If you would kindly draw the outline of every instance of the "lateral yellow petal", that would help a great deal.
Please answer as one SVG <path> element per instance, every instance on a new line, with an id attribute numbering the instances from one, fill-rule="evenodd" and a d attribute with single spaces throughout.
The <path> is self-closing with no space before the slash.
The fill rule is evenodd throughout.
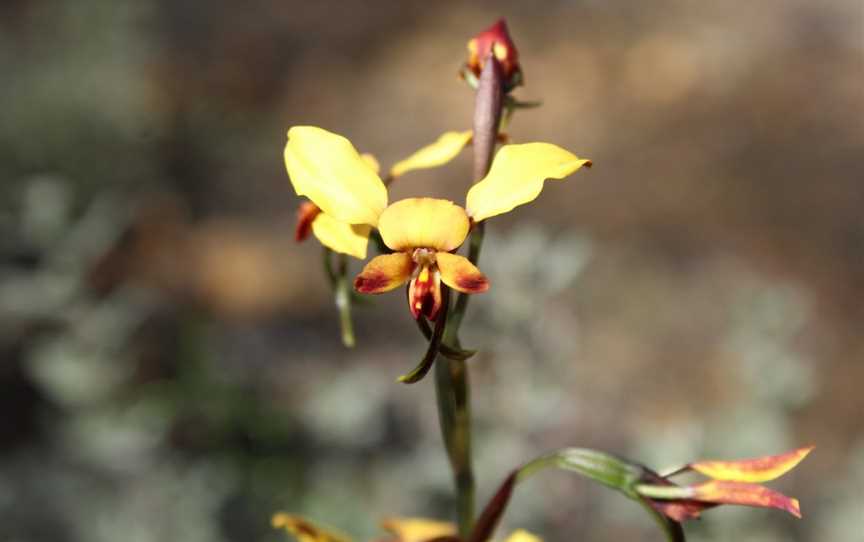
<path id="1" fill-rule="evenodd" d="M 509 535 L 505 542 L 543 542 L 542 539 L 536 536 L 529 532 L 522 529 L 518 529 Z"/>
<path id="2" fill-rule="evenodd" d="M 452 523 L 418 518 L 391 518 L 382 522 L 382 527 L 386 530 L 394 534 L 397 538 L 398 542 L 425 542 L 437 538 L 448 536 L 453 536 L 457 533 L 455 527 Z"/>
<path id="3" fill-rule="evenodd" d="M 758 483 L 776 479 L 792 469 L 800 463 L 815 447 L 809 446 L 796 449 L 782 454 L 735 461 L 701 461 L 690 464 L 689 468 L 711 478 L 717 480 Z"/>
<path id="4" fill-rule="evenodd" d="M 340 533 L 322 528 L 301 517 L 280 512 L 273 515 L 271 522 L 272 526 L 277 529 L 282 529 L 293 536 L 300 542 L 350 542 L 350 538 Z"/>
<path id="5" fill-rule="evenodd" d="M 316 238 L 325 246 L 336 252 L 346 254 L 359 259 L 365 259 L 371 227 L 367 225 L 351 225 L 337 220 L 325 213 L 319 213 L 312 222 L 312 231 Z"/>
<path id="6" fill-rule="evenodd" d="M 410 254 L 401 252 L 391 254 L 380 255 L 372 259 L 355 279 L 354 284 L 355 290 L 361 293 L 376 294 L 387 292 L 403 284 L 410 278 L 414 265 Z"/>
<path id="7" fill-rule="evenodd" d="M 582 159 L 558 146 L 546 143 L 528 143 L 515 145 L 505 145 L 498 152 L 486 177 L 471 188 L 467 194 L 466 208 L 469 216 L 476 222 L 508 212 L 517 206 L 533 201 L 541 193 L 545 179 L 563 179 L 585 165 L 590 165 L 590 160 Z"/>
<path id="8" fill-rule="evenodd" d="M 387 192 L 383 183 L 369 163 L 360 156 L 348 139 L 314 126 L 294 126 L 288 132 L 288 140 L 284 152 L 285 163 L 289 176 L 297 194 L 306 196 L 326 213 L 337 220 L 351 224 L 363 224 L 376 225 L 379 216 L 387 204 Z"/>
<path id="9" fill-rule="evenodd" d="M 429 248 L 438 251 L 450 251 L 460 246 L 465 239 L 469 230 L 469 221 L 464 209 L 448 200 L 429 198 L 408 198 L 397 202 L 386 208 L 380 217 L 378 227 L 385 244 L 393 250 L 402 251 L 417 248 Z"/>
<path id="10" fill-rule="evenodd" d="M 441 280 L 450 287 L 458 291 L 465 293 L 481 293 L 487 291 L 489 287 L 489 282 L 483 273 L 466 258 L 462 256 L 445 252 L 438 252 L 436 255 L 436 262 L 441 275 Z"/>
<path id="11" fill-rule="evenodd" d="M 449 131 L 440 136 L 435 142 L 420 149 L 405 159 L 396 163 L 390 170 L 391 176 L 397 177 L 414 170 L 437 167 L 445 164 L 457 156 L 472 138 L 472 130 L 461 132 Z"/>

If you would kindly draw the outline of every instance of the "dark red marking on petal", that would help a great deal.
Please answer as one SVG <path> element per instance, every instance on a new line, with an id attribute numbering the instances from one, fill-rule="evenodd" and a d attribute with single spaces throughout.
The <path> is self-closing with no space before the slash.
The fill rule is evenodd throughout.
<path id="1" fill-rule="evenodd" d="M 482 293 L 487 291 L 490 286 L 488 279 L 484 275 L 480 274 L 481 275 L 460 275 L 456 277 L 456 282 L 459 287 L 471 293 Z"/>
<path id="2" fill-rule="evenodd" d="M 379 290 L 387 286 L 391 282 L 391 277 L 383 273 L 368 272 L 368 273 L 357 276 L 354 281 L 354 286 L 355 290 L 361 293 L 381 293 Z"/>

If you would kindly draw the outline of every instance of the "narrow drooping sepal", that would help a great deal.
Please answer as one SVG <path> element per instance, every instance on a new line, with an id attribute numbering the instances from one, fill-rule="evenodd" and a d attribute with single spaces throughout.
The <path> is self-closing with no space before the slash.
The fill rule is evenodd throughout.
<path id="1" fill-rule="evenodd" d="M 547 179 L 564 179 L 582 167 L 591 165 L 590 160 L 581 158 L 558 146 L 547 143 L 529 143 L 514 145 L 506 145 L 499 150 L 494 159 L 489 173 L 469 190 L 466 200 L 466 212 L 476 222 L 505 213 L 520 205 L 531 202 L 539 196 Z"/>
<path id="2" fill-rule="evenodd" d="M 399 377 L 398 381 L 403 383 L 410 384 L 418 382 L 426 375 L 432 366 L 438 354 L 441 342 L 445 329 L 447 317 L 447 307 L 449 296 L 447 289 L 445 287 L 440 295 L 444 309 L 436 321 L 435 327 L 426 352 L 418 365 L 409 373 Z"/>
<path id="3" fill-rule="evenodd" d="M 713 479 L 718 480 L 758 483 L 773 480 L 788 472 L 798 465 L 815 447 L 807 446 L 781 454 L 750 459 L 731 461 L 710 460 L 700 461 L 689 464 L 686 468 L 700 473 Z"/>
<path id="4" fill-rule="evenodd" d="M 409 254 L 402 252 L 376 256 L 364 268 L 354 281 L 354 287 L 357 292 L 369 294 L 378 294 L 392 290 L 405 283 L 411 276 L 414 264 Z"/>
<path id="5" fill-rule="evenodd" d="M 339 221 L 351 224 L 361 224 L 376 225 L 380 214 L 387 205 L 387 189 L 367 159 L 363 158 L 346 138 L 314 126 L 294 126 L 288 132 L 288 140 L 283 153 L 288 174 L 297 194 L 307 197 L 324 212 Z"/>
<path id="6" fill-rule="evenodd" d="M 445 357 L 452 360 L 461 361 L 467 360 L 474 356 L 478 351 L 474 350 L 458 348 L 446 344 L 442 341 L 439 348 L 439 352 Z M 433 331 L 428 322 L 425 318 L 418 318 L 415 321 L 427 341 L 431 340 L 433 335 Z"/>
<path id="7" fill-rule="evenodd" d="M 443 134 L 433 143 L 420 149 L 408 157 L 398 162 L 391 169 L 389 174 L 393 177 L 398 177 L 410 171 L 432 168 L 444 165 L 456 157 L 472 139 L 472 130 L 459 132 L 450 131 Z"/>
<path id="8" fill-rule="evenodd" d="M 472 294 L 486 292 L 490 285 L 488 280 L 482 272 L 466 258 L 459 255 L 443 252 L 438 252 L 436 255 L 437 264 L 441 274 L 441 279 L 445 284 L 458 291 L 464 293 Z"/>

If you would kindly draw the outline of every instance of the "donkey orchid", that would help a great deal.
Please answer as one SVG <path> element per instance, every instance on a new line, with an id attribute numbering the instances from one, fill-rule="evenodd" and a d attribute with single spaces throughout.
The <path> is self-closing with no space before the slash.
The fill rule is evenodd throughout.
<path id="1" fill-rule="evenodd" d="M 409 281 L 409 307 L 413 316 L 435 319 L 441 307 L 441 282 L 461 293 L 484 293 L 490 285 L 487 279 L 467 258 L 451 253 L 464 242 L 472 224 L 507 212 L 538 197 L 546 179 L 563 179 L 590 162 L 552 144 L 536 143 L 503 146 L 497 154 L 487 176 L 469 190 L 464 208 L 447 200 L 432 198 L 408 198 L 389 205 L 386 185 L 346 138 L 316 127 L 299 126 L 289 129 L 285 154 L 286 168 L 297 193 L 306 196 L 326 215 L 356 232 L 357 237 L 368 239 L 368 227 L 377 227 L 386 246 L 395 252 L 373 258 L 354 281 L 357 292 L 375 294 L 391 290 Z"/>

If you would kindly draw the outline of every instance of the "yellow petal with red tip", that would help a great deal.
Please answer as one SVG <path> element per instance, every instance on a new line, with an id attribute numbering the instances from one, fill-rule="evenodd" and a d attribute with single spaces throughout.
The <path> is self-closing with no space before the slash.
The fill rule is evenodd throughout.
<path id="1" fill-rule="evenodd" d="M 452 536 L 456 535 L 456 529 L 453 524 L 446 522 L 415 518 L 394 518 L 383 521 L 381 526 L 386 530 L 394 534 L 397 538 L 398 542 L 425 542 L 439 537 Z"/>
<path id="2" fill-rule="evenodd" d="M 801 518 L 800 506 L 798 500 L 757 484 L 738 482 L 714 480 L 688 487 L 692 492 L 692 499 L 704 502 L 723 504 L 729 504 L 767 508 L 773 508 L 783 510 L 798 518 Z"/>
<path id="3" fill-rule="evenodd" d="M 368 263 L 354 281 L 354 289 L 361 293 L 376 294 L 389 291 L 406 282 L 410 277 L 414 265 L 410 255 L 402 252 L 377 256 Z"/>
<path id="4" fill-rule="evenodd" d="M 465 293 L 481 293 L 489 290 L 489 282 L 483 273 L 466 258 L 459 255 L 442 252 L 437 252 L 436 257 L 437 264 L 441 275 L 441 279 L 445 284 L 458 291 Z"/>
<path id="5" fill-rule="evenodd" d="M 515 531 L 509 535 L 505 542 L 542 542 L 542 539 L 524 530 L 520 529 Z"/>
<path id="6" fill-rule="evenodd" d="M 471 188 L 468 193 L 466 207 L 468 215 L 476 222 L 508 212 L 517 206 L 533 201 L 541 193 L 545 179 L 563 179 L 585 165 L 590 165 L 590 160 L 582 159 L 558 146 L 546 143 L 527 143 L 529 144 L 506 145 L 499 150 L 486 177 Z"/>
<path id="7" fill-rule="evenodd" d="M 365 259 L 367 252 L 368 240 L 371 229 L 369 225 L 352 225 L 338 221 L 325 213 L 319 213 L 313 221 L 311 226 L 313 235 L 325 246 L 336 252 L 346 254 L 359 259 Z"/>
<path id="8" fill-rule="evenodd" d="M 271 523 L 274 528 L 282 529 L 291 534 L 300 542 L 350 542 L 350 538 L 340 533 L 324 529 L 301 517 L 279 512 L 275 514 L 271 519 Z"/>
<path id="9" fill-rule="evenodd" d="M 447 200 L 428 198 L 410 198 L 396 202 L 385 209 L 379 220 L 378 227 L 383 240 L 388 247 L 398 251 L 416 248 L 430 248 L 439 251 L 449 251 L 461 246 L 469 230 L 469 221 L 464 209 Z"/>
<path id="10" fill-rule="evenodd" d="M 472 130 L 460 132 L 450 131 L 440 136 L 435 142 L 420 149 L 405 159 L 395 164 L 391 169 L 390 174 L 394 177 L 398 177 L 409 171 L 437 167 L 445 164 L 457 156 L 472 138 Z"/>
<path id="11" fill-rule="evenodd" d="M 306 196 L 326 213 L 337 220 L 351 224 L 363 224 L 376 225 L 379 216 L 387 204 L 387 192 L 383 183 L 376 173 L 346 138 L 319 128 L 310 126 L 294 126 L 288 132 L 288 140 L 284 152 L 285 163 L 291 181 L 298 195 Z"/>
<path id="12" fill-rule="evenodd" d="M 777 455 L 737 461 L 702 461 L 690 464 L 689 468 L 711 478 L 719 480 L 757 483 L 776 479 L 795 467 L 813 450 L 814 446 L 808 446 Z"/>

